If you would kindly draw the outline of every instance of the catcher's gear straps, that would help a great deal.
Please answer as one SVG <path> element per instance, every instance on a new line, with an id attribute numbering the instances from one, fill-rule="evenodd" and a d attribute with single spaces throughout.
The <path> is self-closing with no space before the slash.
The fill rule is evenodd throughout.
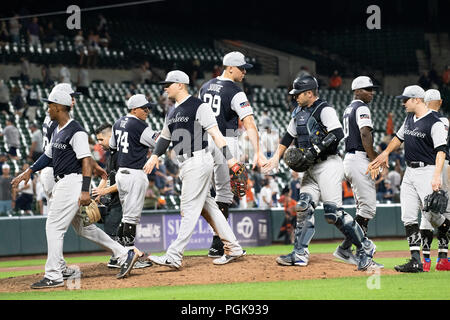
<path id="1" fill-rule="evenodd" d="M 306 248 L 307 248 L 315 233 L 315 222 L 313 212 L 314 214 L 315 204 L 312 200 L 312 196 L 308 193 L 301 193 L 299 197 L 299 201 L 296 207 L 297 215 L 297 223 L 295 229 L 294 247 L 294 251 L 301 253 Z"/>
<path id="2" fill-rule="evenodd" d="M 358 249 L 360 249 L 365 238 L 364 232 L 360 225 L 347 213 L 341 208 L 338 208 L 335 203 L 329 202 L 324 202 L 323 206 L 324 208 L 324 216 L 326 220 L 329 224 L 334 224 Z"/>

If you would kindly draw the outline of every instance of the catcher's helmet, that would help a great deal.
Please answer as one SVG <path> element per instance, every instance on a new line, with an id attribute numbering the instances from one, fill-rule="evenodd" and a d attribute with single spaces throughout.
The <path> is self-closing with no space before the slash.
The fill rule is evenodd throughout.
<path id="1" fill-rule="evenodd" d="M 316 79 L 312 76 L 303 76 L 295 79 L 293 83 L 293 88 L 289 93 L 289 94 L 294 95 L 296 95 L 305 91 L 309 90 L 313 90 L 319 88 L 318 83 Z"/>

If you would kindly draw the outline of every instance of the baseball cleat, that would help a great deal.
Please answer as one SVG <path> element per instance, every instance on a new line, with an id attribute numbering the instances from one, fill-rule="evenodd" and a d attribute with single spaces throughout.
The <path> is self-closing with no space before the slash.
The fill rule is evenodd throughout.
<path id="1" fill-rule="evenodd" d="M 422 260 L 423 267 L 423 271 L 425 272 L 429 272 L 431 267 L 431 259 L 429 258 L 424 258 L 423 262 Z"/>
<path id="2" fill-rule="evenodd" d="M 150 261 L 159 265 L 165 266 L 176 269 L 178 269 L 182 266 L 176 264 L 166 255 L 162 256 L 148 256 L 148 258 Z"/>
<path id="3" fill-rule="evenodd" d="M 296 254 L 298 253 L 293 252 L 287 255 L 281 256 L 276 259 L 276 262 L 281 265 L 290 266 L 307 266 L 309 262 L 309 251 L 305 248 L 305 252 L 301 254 Z"/>
<path id="4" fill-rule="evenodd" d="M 358 265 L 358 262 L 351 249 L 351 247 L 347 249 L 344 249 L 339 246 L 338 246 L 333 254 L 333 256 L 339 259 L 344 262 L 355 265 Z"/>
<path id="5" fill-rule="evenodd" d="M 64 285 L 64 281 L 54 281 L 44 277 L 42 280 L 35 283 L 31 285 L 31 288 L 34 289 L 45 289 L 50 288 L 63 287 Z"/>
<path id="6" fill-rule="evenodd" d="M 140 269 L 150 267 L 154 264 L 149 260 L 144 260 L 139 259 L 135 264 L 133 268 L 134 269 Z"/>
<path id="7" fill-rule="evenodd" d="M 402 265 L 398 265 L 393 268 L 398 272 L 413 273 L 423 272 L 423 267 L 422 263 L 417 261 L 413 259 L 409 259 L 408 262 Z"/>
<path id="8" fill-rule="evenodd" d="M 368 269 L 372 264 L 372 262 L 373 262 L 371 257 L 367 255 L 366 250 L 365 252 L 364 248 L 360 248 L 362 249 L 357 250 L 357 257 L 358 265 L 357 263 L 358 268 L 357 269 L 361 271 L 364 271 Z"/>
<path id="9" fill-rule="evenodd" d="M 223 256 L 224 254 L 223 244 L 219 236 L 213 236 L 213 238 L 211 246 L 208 253 L 208 257 L 213 258 L 219 258 Z"/>
<path id="10" fill-rule="evenodd" d="M 450 263 L 448 259 L 446 258 L 442 258 L 437 262 L 435 270 L 440 271 L 450 271 Z"/>
<path id="11" fill-rule="evenodd" d="M 117 259 L 115 259 L 111 258 L 108 263 L 107 266 L 109 268 L 119 268 L 120 270 L 120 266 Z"/>
<path id="12" fill-rule="evenodd" d="M 66 267 L 66 269 L 62 272 L 63 278 L 63 280 L 66 280 L 70 278 L 77 278 L 81 277 L 82 272 L 79 270 L 68 267 Z"/>
<path id="13" fill-rule="evenodd" d="M 129 274 L 139 257 L 138 256 L 132 248 L 131 250 L 129 250 L 127 254 L 127 258 L 125 262 L 121 265 L 121 269 L 119 273 L 117 274 L 116 278 L 119 279 L 126 277 Z"/>
<path id="14" fill-rule="evenodd" d="M 384 269 L 384 265 L 376 262 L 377 261 L 371 260 L 370 264 L 365 268 L 365 270 L 369 270 Z"/>
<path id="15" fill-rule="evenodd" d="M 241 254 L 239 255 L 227 255 L 225 254 L 221 257 L 214 260 L 213 259 L 213 264 L 218 265 L 223 265 L 235 260 L 246 255 L 246 250 L 243 250 Z"/>

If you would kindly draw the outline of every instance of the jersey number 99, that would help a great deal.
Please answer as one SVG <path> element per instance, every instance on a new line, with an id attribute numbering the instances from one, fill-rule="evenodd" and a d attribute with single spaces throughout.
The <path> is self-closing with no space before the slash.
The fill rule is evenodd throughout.
<path id="1" fill-rule="evenodd" d="M 220 114 L 221 98 L 219 95 L 213 95 L 209 93 L 205 93 L 203 98 L 204 102 L 208 104 L 212 109 L 214 114 L 216 117 Z"/>

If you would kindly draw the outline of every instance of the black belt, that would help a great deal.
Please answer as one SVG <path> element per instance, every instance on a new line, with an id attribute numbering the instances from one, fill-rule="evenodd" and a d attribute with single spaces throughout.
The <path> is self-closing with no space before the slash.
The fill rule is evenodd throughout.
<path id="1" fill-rule="evenodd" d="M 57 182 L 64 178 L 66 176 L 70 174 L 70 173 L 68 174 L 64 174 L 54 175 L 54 181 Z M 76 174 L 80 174 L 82 173 L 78 173 Z"/>
<path id="2" fill-rule="evenodd" d="M 412 167 L 410 168 L 415 168 L 424 167 L 428 165 L 431 165 L 420 161 L 406 161 L 407 166 Z"/>
<path id="3" fill-rule="evenodd" d="M 123 174 L 130 174 L 130 171 L 126 170 L 120 170 L 119 172 Z"/>

